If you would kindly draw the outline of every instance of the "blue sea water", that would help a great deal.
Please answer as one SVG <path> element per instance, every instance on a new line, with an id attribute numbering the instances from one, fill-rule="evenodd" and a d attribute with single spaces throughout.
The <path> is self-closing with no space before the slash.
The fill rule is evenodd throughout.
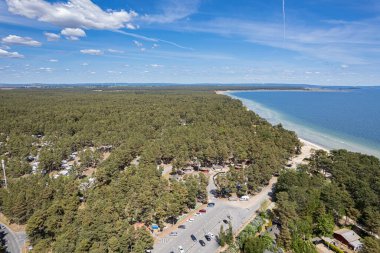
<path id="1" fill-rule="evenodd" d="M 380 157 L 380 87 L 363 87 L 363 88 L 314 91 L 249 91 L 227 92 L 229 96 L 239 99 L 249 108 L 273 124 L 281 123 L 285 128 L 295 131 L 299 137 L 317 144 L 329 149 L 345 149 L 377 156 Z"/>

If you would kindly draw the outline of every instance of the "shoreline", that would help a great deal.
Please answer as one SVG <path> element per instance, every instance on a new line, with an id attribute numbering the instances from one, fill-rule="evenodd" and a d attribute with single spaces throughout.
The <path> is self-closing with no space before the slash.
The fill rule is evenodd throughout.
<path id="1" fill-rule="evenodd" d="M 311 141 L 305 139 L 298 136 L 299 141 L 303 144 L 301 152 L 301 154 L 296 157 L 291 161 L 294 163 L 301 163 L 304 158 L 310 157 L 312 150 L 323 150 L 329 152 L 330 152 L 330 150 L 315 143 Z M 229 96 L 229 93 L 234 91 L 226 90 L 218 90 L 214 92 L 219 95 L 224 95 Z M 250 109 L 247 107 L 248 110 L 252 110 Z M 251 90 L 246 90 L 249 91 Z M 243 92 L 245 91 L 240 91 Z"/>
<path id="2" fill-rule="evenodd" d="M 288 115 L 283 115 L 275 111 L 265 107 L 265 105 L 258 104 L 257 102 L 237 97 L 233 93 L 236 91 L 226 90 L 216 90 L 214 94 L 225 95 L 231 98 L 241 101 L 246 108 L 254 112 L 266 120 L 273 125 L 281 123 L 287 130 L 295 131 L 300 141 L 305 144 L 313 146 L 315 148 L 321 149 L 326 151 L 344 149 L 352 152 L 356 152 L 380 158 L 378 150 L 364 144 L 351 139 L 333 135 L 326 132 L 321 132 L 314 128 L 309 127 L 285 118 Z"/>

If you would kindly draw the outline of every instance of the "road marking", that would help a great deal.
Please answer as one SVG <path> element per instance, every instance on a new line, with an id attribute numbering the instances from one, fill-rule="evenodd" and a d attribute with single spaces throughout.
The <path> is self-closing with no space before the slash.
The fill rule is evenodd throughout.
<path id="1" fill-rule="evenodd" d="M 164 239 L 160 239 L 160 243 L 168 243 L 170 239 L 168 238 L 162 238 Z"/>

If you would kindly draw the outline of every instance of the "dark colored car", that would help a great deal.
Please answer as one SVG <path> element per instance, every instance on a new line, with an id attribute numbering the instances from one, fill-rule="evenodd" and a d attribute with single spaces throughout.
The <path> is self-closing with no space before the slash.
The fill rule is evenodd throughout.
<path id="1" fill-rule="evenodd" d="M 205 235 L 205 237 L 207 241 L 211 241 L 211 236 L 209 235 Z"/>
<path id="2" fill-rule="evenodd" d="M 206 244 L 203 240 L 199 240 L 199 243 L 203 246 L 207 245 Z"/>
<path id="3" fill-rule="evenodd" d="M 222 221 L 226 224 L 228 224 L 228 221 L 225 219 Z"/>
<path id="4" fill-rule="evenodd" d="M 208 205 L 206 206 L 210 207 L 214 207 L 215 205 L 215 203 L 208 203 Z"/>
<path id="5" fill-rule="evenodd" d="M 193 241 L 197 241 L 197 239 L 192 233 L 191 238 Z"/>
<path id="6" fill-rule="evenodd" d="M 182 229 L 186 229 L 186 225 L 182 225 L 178 226 L 178 228 Z"/>
<path id="7" fill-rule="evenodd" d="M 208 212 L 204 209 L 199 210 L 200 213 L 204 213 Z"/>

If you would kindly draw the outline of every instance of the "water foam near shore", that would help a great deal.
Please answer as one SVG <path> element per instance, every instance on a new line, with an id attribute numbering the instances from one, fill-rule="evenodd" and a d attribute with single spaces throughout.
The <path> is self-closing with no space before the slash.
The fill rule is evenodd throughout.
<path id="1" fill-rule="evenodd" d="M 240 100 L 248 109 L 253 111 L 272 124 L 282 124 L 284 128 L 291 130 L 296 132 L 302 142 L 308 142 L 316 147 L 328 150 L 337 149 L 346 149 L 351 151 L 363 153 L 380 157 L 380 152 L 377 147 L 373 147 L 368 143 L 363 142 L 363 140 L 356 139 L 351 136 L 346 136 L 343 134 L 335 132 L 329 129 L 319 127 L 303 122 L 289 114 L 281 113 L 267 106 L 252 100 L 236 96 L 233 91 L 218 91 L 217 94 L 223 94 L 231 97 L 232 98 Z"/>

